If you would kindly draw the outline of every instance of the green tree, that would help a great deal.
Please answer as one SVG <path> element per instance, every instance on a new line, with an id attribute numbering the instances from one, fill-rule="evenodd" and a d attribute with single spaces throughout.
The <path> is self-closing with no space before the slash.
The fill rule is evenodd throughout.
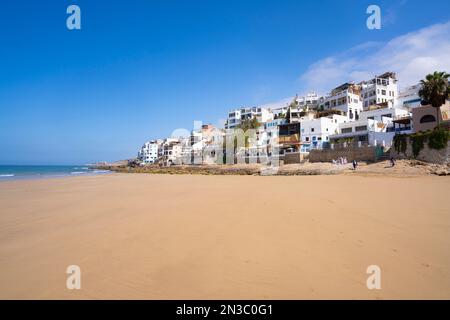
<path id="1" fill-rule="evenodd" d="M 438 128 L 440 124 L 439 113 L 440 107 L 444 104 L 450 93 L 449 80 L 450 74 L 445 72 L 441 72 L 435 71 L 434 73 L 428 74 L 424 80 L 421 80 L 421 88 L 419 92 L 419 95 L 425 103 L 430 104 L 436 109 L 437 117 Z"/>
<path id="2" fill-rule="evenodd" d="M 256 129 L 261 126 L 261 125 L 257 118 L 255 117 L 252 118 L 243 120 L 240 124 L 235 127 L 241 129 L 245 132 L 249 129 Z"/>

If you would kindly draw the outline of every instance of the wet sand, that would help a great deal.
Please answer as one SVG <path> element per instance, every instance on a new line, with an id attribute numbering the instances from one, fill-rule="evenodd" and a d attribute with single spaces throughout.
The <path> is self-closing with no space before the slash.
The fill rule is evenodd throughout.
<path id="1" fill-rule="evenodd" d="M 0 182 L 0 298 L 5 299 L 339 299 L 450 299 L 450 178 L 434 176 L 401 177 L 348 175 L 316 176 L 222 176 L 131 174 L 112 174 L 103 176 L 80 177 L 45 180 Z M 66 285 L 66 267 L 77 264 L 81 269 L 81 290 L 67 290 Z M 381 290 L 368 290 L 366 286 L 368 265 L 378 265 L 381 269 Z"/>

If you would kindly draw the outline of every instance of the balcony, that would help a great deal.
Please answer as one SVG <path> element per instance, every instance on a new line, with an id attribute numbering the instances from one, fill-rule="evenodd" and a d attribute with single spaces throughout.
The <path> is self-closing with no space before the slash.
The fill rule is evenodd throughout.
<path id="1" fill-rule="evenodd" d="M 278 143 L 281 144 L 299 144 L 300 142 L 300 134 L 291 134 L 293 135 L 283 136 L 279 136 L 278 139 Z"/>

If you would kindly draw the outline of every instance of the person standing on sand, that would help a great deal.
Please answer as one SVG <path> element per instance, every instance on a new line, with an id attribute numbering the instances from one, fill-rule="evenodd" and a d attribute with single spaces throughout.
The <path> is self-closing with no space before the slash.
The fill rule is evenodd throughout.
<path id="1" fill-rule="evenodd" d="M 353 160 L 352 162 L 353 166 L 353 169 L 356 170 L 357 166 L 357 164 L 356 160 Z"/>
<path id="2" fill-rule="evenodd" d="M 395 165 L 395 160 L 392 156 L 390 159 L 391 163 L 391 166 L 394 167 Z"/>

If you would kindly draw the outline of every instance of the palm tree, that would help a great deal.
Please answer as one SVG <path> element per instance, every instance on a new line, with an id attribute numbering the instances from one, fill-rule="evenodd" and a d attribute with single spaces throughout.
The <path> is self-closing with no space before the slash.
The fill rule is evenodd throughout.
<path id="1" fill-rule="evenodd" d="M 436 109 L 437 117 L 437 122 L 438 128 L 440 124 L 439 113 L 440 107 L 444 104 L 446 99 L 448 99 L 450 92 L 449 80 L 450 74 L 443 72 L 438 72 L 436 71 L 432 74 L 428 74 L 424 80 L 421 80 L 422 87 L 419 92 L 419 95 L 425 103 L 430 104 Z"/>

